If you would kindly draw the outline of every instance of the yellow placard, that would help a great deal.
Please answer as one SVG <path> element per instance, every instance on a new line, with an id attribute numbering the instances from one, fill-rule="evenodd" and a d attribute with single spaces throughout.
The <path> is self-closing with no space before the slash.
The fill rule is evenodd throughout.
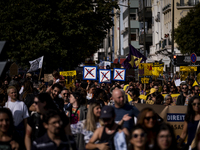
<path id="1" fill-rule="evenodd" d="M 141 78 L 141 83 L 142 83 L 145 84 L 143 83 L 148 84 L 149 82 L 149 78 Z"/>
<path id="2" fill-rule="evenodd" d="M 66 76 L 76 76 L 76 70 L 72 70 L 74 71 L 62 71 L 61 70 L 60 75 L 68 77 Z"/>
<path id="3" fill-rule="evenodd" d="M 180 66 L 180 71 L 184 71 L 191 72 L 197 71 L 197 66 Z"/>
<path id="4" fill-rule="evenodd" d="M 144 72 L 145 73 L 141 75 L 143 76 L 151 76 L 152 75 L 152 71 L 153 63 L 140 63 L 139 66 L 139 70 L 143 70 Z"/>

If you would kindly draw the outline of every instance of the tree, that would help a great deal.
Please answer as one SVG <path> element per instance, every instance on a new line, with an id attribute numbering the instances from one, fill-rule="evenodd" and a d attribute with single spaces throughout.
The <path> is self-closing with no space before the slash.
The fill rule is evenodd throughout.
<path id="1" fill-rule="evenodd" d="M 175 35 L 174 35 L 176 43 L 177 43 L 180 50 L 182 54 L 190 54 L 193 52 L 197 53 L 195 54 L 200 54 L 200 17 L 200 4 L 197 5 L 193 8 L 195 9 L 192 9 L 188 12 L 186 16 L 180 19 L 178 28 L 175 29 Z"/>
<path id="2" fill-rule="evenodd" d="M 72 69 L 75 67 L 86 58 L 96 52 L 97 48 L 102 42 L 104 37 L 106 36 L 107 30 L 113 26 L 112 16 L 114 15 L 111 12 L 113 8 L 118 8 L 117 1 L 109 0 L 96 0 L 94 4 L 94 0 L 33 0 L 4 0 L 0 2 L 0 40 L 5 40 L 9 42 L 9 46 L 8 57 L 12 59 L 22 66 L 29 66 L 28 61 L 32 60 L 44 55 L 44 66 L 47 70 L 51 71 L 56 68 L 61 67 L 67 70 Z"/>

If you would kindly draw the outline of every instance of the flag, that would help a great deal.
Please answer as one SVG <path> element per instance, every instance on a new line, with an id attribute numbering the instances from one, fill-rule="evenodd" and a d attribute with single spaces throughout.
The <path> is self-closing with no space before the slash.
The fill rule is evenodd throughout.
<path id="1" fill-rule="evenodd" d="M 32 72 L 37 70 L 41 68 L 42 68 L 43 62 L 43 58 L 45 56 L 40 57 L 32 61 L 29 61 L 30 65 L 31 65 L 29 70 L 28 71 L 28 72 Z"/>
<path id="2" fill-rule="evenodd" d="M 128 57 L 126 59 L 122 64 L 122 66 L 126 69 L 134 68 L 138 68 L 139 64 L 147 59 L 144 55 L 143 55 L 136 49 L 130 44 L 129 43 L 130 51 Z"/>

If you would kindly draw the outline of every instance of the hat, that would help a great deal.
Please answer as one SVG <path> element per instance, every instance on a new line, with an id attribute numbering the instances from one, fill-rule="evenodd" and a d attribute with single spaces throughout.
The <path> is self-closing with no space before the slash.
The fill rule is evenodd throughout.
<path id="1" fill-rule="evenodd" d="M 104 106 L 101 111 L 101 115 L 100 118 L 111 118 L 115 116 L 115 112 L 114 107 L 110 106 Z"/>
<path id="2" fill-rule="evenodd" d="M 150 94 L 151 94 L 157 91 L 155 88 L 151 88 L 150 91 L 149 95 Z"/>

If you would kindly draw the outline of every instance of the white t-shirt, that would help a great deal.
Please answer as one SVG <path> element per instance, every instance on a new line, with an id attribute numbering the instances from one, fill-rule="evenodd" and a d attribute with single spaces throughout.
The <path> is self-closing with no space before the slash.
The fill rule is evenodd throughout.
<path id="1" fill-rule="evenodd" d="M 5 107 L 9 108 L 11 111 L 13 115 L 14 121 L 14 125 L 16 126 L 20 124 L 23 120 L 24 119 L 29 117 L 28 109 L 27 108 L 24 102 L 22 101 L 16 100 L 18 101 L 12 102 L 10 101 L 6 102 Z"/>

